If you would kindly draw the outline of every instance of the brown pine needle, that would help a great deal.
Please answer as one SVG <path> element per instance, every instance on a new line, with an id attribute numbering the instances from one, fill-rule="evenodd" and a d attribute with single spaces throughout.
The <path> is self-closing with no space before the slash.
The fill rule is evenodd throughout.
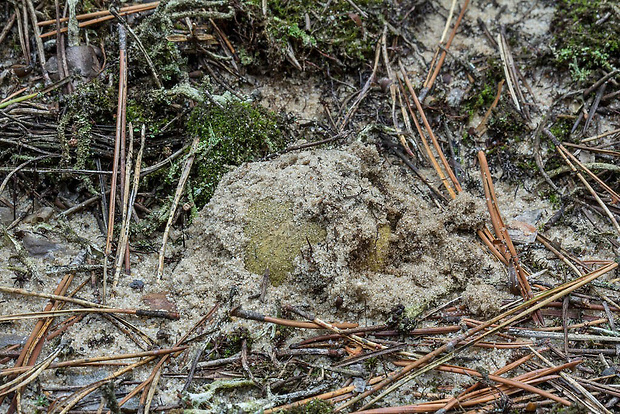
<path id="1" fill-rule="evenodd" d="M 96 303 L 80 299 L 77 299 L 66 296 L 50 294 L 33 292 L 28 291 L 23 289 L 0 286 L 0 292 L 7 293 L 17 294 L 27 296 L 37 297 L 51 299 L 66 302 L 74 303 L 79 305 L 92 307 L 95 308 L 110 308 L 109 306 L 103 305 Z"/>
<path id="2" fill-rule="evenodd" d="M 432 87 L 440 71 L 447 54 L 448 49 L 449 49 L 458 29 L 466 11 L 468 7 L 470 0 L 465 0 L 463 6 L 451 33 L 449 38 L 435 67 L 434 70 L 431 67 L 432 75 L 428 81 L 424 83 L 424 88 L 428 90 Z"/>
<path id="3" fill-rule="evenodd" d="M 183 346 L 167 349 L 161 349 L 134 353 L 130 353 L 107 356 L 85 358 L 50 364 L 46 369 L 51 369 L 69 367 L 75 367 L 99 362 L 112 361 L 124 359 L 139 358 L 149 356 L 157 356 L 184 351 L 188 346 Z M 0 372 L 0 376 L 15 374 L 17 374 L 31 370 L 33 367 L 15 367 L 1 370 Z"/>
<path id="4" fill-rule="evenodd" d="M 0 322 L 6 322 L 15 320 L 38 319 L 62 316 L 68 316 L 78 314 L 101 313 L 123 314 L 127 314 L 139 316 L 154 317 L 158 317 L 175 320 L 180 319 L 179 313 L 160 310 L 120 309 L 110 308 L 84 308 L 82 309 L 72 309 L 53 311 L 49 311 L 30 313 L 25 313 L 0 316 Z"/>
<path id="5" fill-rule="evenodd" d="M 78 27 L 81 28 L 107 21 L 116 18 L 107 10 L 77 16 L 78 20 L 84 20 L 78 23 Z M 120 9 L 119 15 L 124 16 L 154 9 L 159 5 L 159 1 L 156 2 L 145 4 L 131 6 Z M 49 32 L 44 33 L 39 36 L 41 39 L 56 35 L 58 31 L 54 30 Z M 56 20 L 48 20 L 39 23 L 39 26 L 47 26 L 56 23 Z M 60 29 L 60 33 L 66 33 L 68 30 L 67 26 Z M 68 21 L 68 18 L 61 18 L 60 21 L 63 22 Z M 94 18 L 86 20 L 85 19 L 93 16 Z"/>
<path id="6" fill-rule="evenodd" d="M 43 371 L 49 367 L 52 362 L 59 354 L 63 349 L 62 345 L 58 349 L 39 364 L 35 366 L 31 366 L 23 367 L 23 374 L 17 377 L 13 380 L 2 385 L 0 389 L 0 396 L 4 396 L 16 390 L 25 386 L 35 380 Z"/>
<path id="7" fill-rule="evenodd" d="M 157 278 L 159 279 L 163 278 L 165 253 L 168 237 L 177 208 L 183 194 L 187 180 L 188 180 L 198 147 L 201 138 L 197 135 L 194 139 L 177 186 L 174 198 L 170 210 L 168 219 L 162 239 L 162 245 L 159 252 L 159 256 L 157 272 Z"/>
<path id="8" fill-rule="evenodd" d="M 497 93 L 495 98 L 491 105 L 486 112 L 483 118 L 479 124 L 476 128 L 476 132 L 479 134 L 483 134 L 486 130 L 486 124 L 494 109 L 498 104 L 501 97 L 502 92 L 504 83 L 505 83 L 505 79 L 502 79 L 498 84 Z"/>
<path id="9" fill-rule="evenodd" d="M 565 162 L 574 174 L 575 173 L 580 180 L 588 190 L 595 199 L 599 205 L 610 219 L 616 231 L 620 234 L 620 226 L 614 216 L 595 190 L 592 187 L 567 156 L 568 151 L 563 146 L 557 139 L 546 127 L 543 131 L 554 143 L 558 152 L 562 157 Z"/>
<path id="10" fill-rule="evenodd" d="M 170 357 L 175 357 L 180 354 L 176 353 L 174 354 L 168 354 L 163 356 L 154 368 L 150 376 L 122 399 L 118 403 L 119 407 L 121 407 L 140 392 L 142 390 L 146 390 L 151 385 L 153 380 L 163 365 L 168 361 Z M 174 346 L 177 347 L 183 345 L 188 339 L 191 334 L 196 331 L 199 327 L 208 322 L 211 322 L 219 308 L 219 303 L 216 303 L 206 315 L 202 318 L 187 332 L 183 336 Z"/>
<path id="11" fill-rule="evenodd" d="M 133 370 L 138 367 L 146 364 L 156 359 L 156 356 L 151 356 L 119 370 L 105 378 L 89 385 L 77 391 L 69 397 L 66 400 L 64 408 L 56 407 L 52 408 L 50 412 L 53 413 L 65 414 L 80 401 L 88 395 L 107 383 Z"/>
<path id="12" fill-rule="evenodd" d="M 458 353 L 489 335 L 493 334 L 540 309 L 549 303 L 570 293 L 618 267 L 618 263 L 612 263 L 596 270 L 589 274 L 543 292 L 531 299 L 495 317 L 481 325 L 471 329 L 431 352 L 422 358 L 412 362 L 402 369 L 389 374 L 386 379 L 370 390 L 363 392 L 339 407 L 334 411 L 339 412 L 381 389 L 389 385 L 387 389 L 362 408 L 367 408 L 409 381 L 438 366 L 446 363 L 453 359 Z M 481 332 L 483 332 L 474 339 L 455 349 L 457 343 L 472 337 Z M 490 329 L 485 330 L 505 318 L 505 321 Z M 445 351 L 449 353 L 440 358 L 435 359 Z M 426 364 L 425 366 L 415 371 L 412 370 Z M 520 311 L 517 315 L 511 316 Z"/>
<path id="13" fill-rule="evenodd" d="M 403 65 L 399 62 L 401 73 L 402 76 L 418 111 L 425 127 L 430 137 L 434 147 L 445 170 L 449 177 L 455 189 L 453 189 L 449 182 L 437 168 L 435 168 L 452 199 L 456 198 L 456 193 L 462 191 L 462 189 L 455 175 L 447 161 L 425 115 L 422 107 L 409 80 Z M 430 159 L 434 158 L 433 154 L 429 154 Z M 417 125 L 418 125 L 414 115 L 413 117 Z M 421 130 L 419 128 L 420 135 L 422 136 Z"/>
<path id="14" fill-rule="evenodd" d="M 141 9 L 147 7 L 151 8 L 155 8 L 160 4 L 159 0 L 154 2 L 145 4 L 137 4 L 120 8 L 118 13 L 121 14 L 127 12 L 133 12 L 136 10 L 142 11 Z M 77 20 L 89 20 L 93 18 L 110 15 L 109 10 L 103 10 L 101 11 L 94 12 L 78 15 L 76 17 Z M 50 20 L 42 21 L 38 23 L 38 26 L 41 27 L 55 24 L 57 21 L 55 18 Z M 70 18 L 61 18 L 58 20 L 62 23 L 67 22 Z"/>
<path id="15" fill-rule="evenodd" d="M 232 309 L 230 315 L 232 316 L 263 322 L 271 323 L 279 325 L 308 329 L 324 329 L 320 324 L 305 322 L 266 316 L 256 312 L 244 310 L 239 307 Z M 333 323 L 330 324 L 338 328 L 345 329 L 355 328 L 359 325 L 350 323 Z"/>
<path id="16" fill-rule="evenodd" d="M 517 252 L 507 231 L 503 220 L 500 213 L 499 207 L 486 157 L 483 151 L 479 151 L 478 156 L 487 205 L 496 236 L 501 243 L 499 250 L 504 256 L 509 267 L 509 271 L 515 271 L 519 289 L 524 300 L 532 299 L 533 295 L 531 288 L 527 279 L 527 275 L 520 265 Z M 533 315 L 536 322 L 541 325 L 544 324 L 542 316 L 539 311 Z"/>

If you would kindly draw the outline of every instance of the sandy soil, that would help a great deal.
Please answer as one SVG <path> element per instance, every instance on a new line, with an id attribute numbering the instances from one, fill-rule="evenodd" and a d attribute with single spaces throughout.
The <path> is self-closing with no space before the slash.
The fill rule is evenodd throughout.
<path id="1" fill-rule="evenodd" d="M 442 209 L 427 188 L 395 158 L 387 155 L 376 145 L 361 137 L 330 149 L 316 149 L 291 152 L 269 160 L 243 165 L 225 176 L 212 199 L 186 231 L 173 230 L 167 256 L 171 257 L 162 280 L 156 279 L 156 254 L 133 254 L 132 275 L 122 277 L 107 304 L 120 308 L 168 308 L 180 312 L 181 320 L 127 318 L 149 337 L 153 347 L 170 347 L 219 301 L 216 326 L 225 334 L 247 329 L 253 337 L 253 350 L 269 352 L 276 331 L 269 325 L 225 316 L 235 306 L 273 316 L 279 315 L 282 304 L 292 304 L 329 321 L 358 321 L 363 324 L 384 323 L 398 304 L 403 306 L 409 319 L 458 297 L 468 311 L 483 318 L 498 313 L 503 299 L 517 299 L 510 293 L 507 271 L 476 238 L 475 231 L 489 221 L 473 157 L 466 153 L 462 159 L 465 173 L 470 179 L 466 191 Z M 521 33 L 527 46 L 547 43 L 553 6 L 550 2 L 505 1 L 472 2 L 450 50 L 450 55 L 467 62 L 496 54 L 475 21 L 481 18 L 495 34 L 503 24 Z M 67 239 L 56 213 L 53 218 L 19 225 L 35 250 L 26 253 L 41 276 L 24 283 L 25 290 L 53 292 L 64 272 L 51 273 L 55 266 L 68 265 L 84 246 Z M 326 120 L 321 100 L 327 96 L 326 88 L 310 75 L 278 79 L 256 78 L 250 90 L 260 91 L 260 102 L 273 109 L 289 111 L 301 121 Z M 67 359 L 139 351 L 139 346 L 100 316 L 87 316 L 61 338 Z M 402 59 L 411 77 L 421 84 L 442 32 L 451 1 L 434 2 L 405 34 L 416 42 Z M 502 180 L 502 170 L 494 171 L 500 207 L 507 222 L 514 219 L 538 226 L 556 212 L 548 200 L 537 193 L 532 182 L 518 183 Z M 584 258 L 613 259 L 612 249 L 583 217 L 579 216 L 555 227 L 550 235 Z M 84 370 L 50 370 L 41 376 L 36 387 L 29 388 L 23 398 L 25 412 L 36 412 L 36 398 L 51 387 L 64 387 L 60 394 L 68 395 L 72 386 L 87 385 L 112 372 L 108 367 Z M 560 91 L 543 72 L 525 73 L 539 108 L 529 124 L 534 128 Z M 105 242 L 92 215 L 85 213 L 71 217 L 70 228 L 100 250 Z M 0 286 L 14 286 L 18 263 L 13 245 L 6 239 L 0 248 Z M 2 314 L 40 311 L 46 301 L 1 293 L 0 310 Z M 0 324 L 0 345 L 22 343 L 35 324 L 30 320 Z M 156 405 L 175 404 L 185 379 L 164 375 L 155 398 Z M 216 392 L 229 398 L 218 402 L 210 412 L 235 412 L 230 404 L 266 397 L 257 389 L 237 393 Z M 513 353 L 495 350 L 469 354 L 481 368 L 503 366 Z M 436 382 L 453 382 L 457 393 L 467 379 L 430 374 L 409 389 L 427 393 Z M 538 246 L 525 245 L 519 247 L 532 262 L 552 266 L 550 253 Z M 193 344 L 191 351 L 171 363 L 166 373 L 186 372 L 200 344 Z M 469 87 L 464 75 L 436 86 L 440 90 Z M 94 393 L 81 408 L 98 409 L 101 393 Z M 125 382 L 144 380 L 151 369 L 138 369 Z M 517 152 L 533 157 L 531 141 L 518 146 Z M 0 210 L 0 220 L 8 225 L 12 220 L 11 211 Z M 302 334 L 293 331 L 282 346 L 300 340 Z M 412 402 L 410 396 L 396 394 L 390 402 Z M 208 386 L 201 383 L 193 390 L 204 398 Z M 96 300 L 96 290 L 88 289 L 83 299 Z M 77 281 L 89 279 L 92 274 L 80 271 Z M 18 204 L 23 211 L 29 207 L 25 198 Z M 134 280 L 140 280 L 145 286 L 136 290 Z M 475 118 L 462 129 L 479 124 Z M 264 297 L 259 298 L 263 284 L 267 286 Z M 458 66 L 449 56 L 449 68 Z M 335 378 L 334 388 L 345 382 Z M 257 407 L 243 408 L 250 413 Z M 422 171 L 432 178 L 431 170 Z"/>

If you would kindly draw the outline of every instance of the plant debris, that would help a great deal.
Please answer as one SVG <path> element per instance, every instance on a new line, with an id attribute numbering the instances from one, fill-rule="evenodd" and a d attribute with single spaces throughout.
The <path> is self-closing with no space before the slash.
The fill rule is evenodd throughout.
<path id="1" fill-rule="evenodd" d="M 587 412 L 607 414 L 618 411 L 618 343 L 620 220 L 620 8 L 611 0 L 578 0 L 506 2 L 359 0 L 167 0 L 136 4 L 94 1 L 14 0 L 0 4 L 0 283 L 0 411 L 8 413 L 242 413 Z"/>

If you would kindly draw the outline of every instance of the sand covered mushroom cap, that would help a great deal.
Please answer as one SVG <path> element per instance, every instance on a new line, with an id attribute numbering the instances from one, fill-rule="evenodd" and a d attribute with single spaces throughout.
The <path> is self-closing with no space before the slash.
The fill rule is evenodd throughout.
<path id="1" fill-rule="evenodd" d="M 414 314 L 437 298 L 465 285 L 467 280 L 499 273 L 490 257 L 475 240 L 475 231 L 482 223 L 481 202 L 467 194 L 461 195 L 441 213 L 433 203 L 416 188 L 413 179 L 406 170 L 378 153 L 374 146 L 354 143 L 340 149 L 307 151 L 286 154 L 270 161 L 245 164 L 225 176 L 210 202 L 196 219 L 189 235 L 189 245 L 185 257 L 175 270 L 169 286 L 180 298 L 180 311 L 209 308 L 217 299 L 227 300 L 232 288 L 243 307 L 272 314 L 276 303 L 288 303 L 304 306 L 325 317 L 382 317 L 399 303 Z M 269 281 L 264 303 L 252 298 L 260 293 L 262 281 L 268 277 Z M 462 217 L 455 226 L 454 219 L 456 214 Z"/>

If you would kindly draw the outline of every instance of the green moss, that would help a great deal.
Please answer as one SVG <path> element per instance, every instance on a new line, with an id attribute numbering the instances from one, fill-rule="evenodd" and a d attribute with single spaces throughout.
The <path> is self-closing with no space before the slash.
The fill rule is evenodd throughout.
<path id="1" fill-rule="evenodd" d="M 230 334 L 223 338 L 219 348 L 218 357 L 221 358 L 226 358 L 235 355 L 241 351 L 243 342 L 245 340 L 249 350 L 253 340 L 248 330 L 242 328 L 237 331 Z"/>
<path id="2" fill-rule="evenodd" d="M 90 165 L 91 159 L 91 149 L 92 127 L 96 124 L 104 124 L 109 123 L 113 116 L 115 108 L 115 88 L 109 88 L 98 79 L 78 85 L 73 94 L 66 96 L 65 111 L 58 123 L 57 130 L 62 152 L 62 164 L 66 167 L 72 167 L 76 169 L 83 169 Z"/>
<path id="3" fill-rule="evenodd" d="M 570 130 L 571 132 L 573 122 L 569 119 L 558 119 L 553 125 L 550 129 L 550 131 L 560 142 L 567 141 L 570 136 Z"/>
<path id="4" fill-rule="evenodd" d="M 574 80 L 582 81 L 588 78 L 593 71 L 604 69 L 610 71 L 620 66 L 620 16 L 614 6 L 613 1 L 601 0 L 560 0 L 557 4 L 557 8 L 551 26 L 552 31 L 555 37 L 553 46 L 556 66 L 570 70 Z M 608 16 L 604 22 L 599 22 L 604 16 Z"/>
<path id="5" fill-rule="evenodd" d="M 471 92 L 462 104 L 463 114 L 472 117 L 476 114 L 481 114 L 487 111 L 496 97 L 498 85 L 504 76 L 501 66 L 501 62 L 491 57 L 487 62 L 488 67 L 479 81 L 475 83 Z"/>
<path id="6" fill-rule="evenodd" d="M 188 123 L 188 130 L 190 134 L 197 135 L 201 138 L 200 143 L 191 177 L 193 189 L 193 196 L 197 209 L 202 208 L 210 199 L 222 176 L 233 166 L 237 166 L 243 163 L 259 159 L 269 154 L 283 149 L 286 145 L 286 138 L 282 132 L 283 124 L 275 113 L 271 112 L 260 106 L 249 103 L 232 100 L 220 107 L 213 105 L 200 105 L 195 108 Z M 185 160 L 180 160 L 171 170 L 167 180 L 175 182 Z"/>
<path id="7" fill-rule="evenodd" d="M 463 136 L 461 142 L 463 146 L 468 147 L 475 145 L 475 141 L 473 136 L 471 135 L 466 131 L 464 133 L 463 131 Z"/>
<path id="8" fill-rule="evenodd" d="M 572 405 L 569 407 L 560 404 L 556 404 L 551 407 L 550 414 L 585 414 L 591 412 L 581 404 L 577 403 Z"/>
<path id="9" fill-rule="evenodd" d="M 260 22 L 258 41 L 265 44 L 256 46 L 256 50 L 265 50 L 270 64 L 281 63 L 290 58 L 291 49 L 297 60 L 301 61 L 301 57 L 313 60 L 326 58 L 355 67 L 372 58 L 374 47 L 383 27 L 383 23 L 388 19 L 388 12 L 395 13 L 390 0 L 359 0 L 354 3 L 368 16 L 363 16 L 347 1 L 319 2 L 312 0 L 276 0 L 268 2 L 268 12 L 266 18 L 262 12 L 262 2 L 258 0 L 243 1 L 242 15 L 257 28 L 255 23 Z"/>
<path id="10" fill-rule="evenodd" d="M 530 131 L 528 126 L 524 121 L 520 114 L 516 112 L 511 105 L 506 102 L 508 98 L 504 97 L 497 106 L 488 122 L 488 128 L 487 132 L 493 141 L 493 145 L 503 145 L 517 142 L 521 142 Z"/>
<path id="11" fill-rule="evenodd" d="M 549 195 L 549 200 L 554 209 L 555 207 L 556 209 L 561 207 L 561 196 L 554 192 Z"/>
<path id="12" fill-rule="evenodd" d="M 519 169 L 523 171 L 527 171 L 532 172 L 537 171 L 537 165 L 535 159 L 529 158 L 519 160 L 516 164 Z"/>
<path id="13" fill-rule="evenodd" d="M 309 243 L 313 244 L 324 240 L 326 236 L 326 230 L 316 223 L 308 221 L 295 219 L 293 212 L 293 205 L 289 202 L 283 203 L 269 199 L 265 199 L 254 202 L 247 211 L 247 224 L 244 230 L 249 240 L 246 250 L 245 261 L 245 268 L 249 271 L 262 276 L 268 268 L 271 282 L 275 286 L 284 282 L 289 274 L 294 268 L 294 260 L 299 254 L 301 248 Z"/>
<path id="14" fill-rule="evenodd" d="M 424 312 L 428 305 L 425 298 L 418 298 L 422 301 L 404 308 L 404 320 L 414 321 Z"/>
<path id="15" fill-rule="evenodd" d="M 318 400 L 313 400 L 302 406 L 292 408 L 288 410 L 282 410 L 276 412 L 282 414 L 326 414 L 333 413 L 333 406 L 326 401 Z"/>
<path id="16" fill-rule="evenodd" d="M 186 196 L 192 207 L 192 216 L 207 204 L 224 174 L 234 167 L 246 162 L 254 161 L 285 148 L 287 140 L 282 131 L 286 129 L 286 124 L 282 118 L 260 106 L 230 98 L 218 97 L 221 107 L 208 103 L 198 104 L 190 115 L 185 128 L 191 136 L 200 136 L 200 142 L 186 188 Z M 167 221 L 176 186 L 187 159 L 186 155 L 177 159 L 167 168 L 146 177 L 142 182 L 144 186 L 150 188 L 161 197 L 161 207 L 155 210 L 139 223 L 132 226 L 132 234 L 146 239 Z M 174 113 L 169 113 L 161 108 L 171 104 L 172 95 L 156 91 L 150 94 L 136 95 L 128 105 L 128 118 L 138 125 L 144 121 L 149 127 L 149 131 L 157 133 L 174 118 Z M 143 247 L 149 249 L 153 247 L 146 243 Z"/>
<path id="17" fill-rule="evenodd" d="M 379 359 L 376 357 L 372 357 L 367 359 L 363 362 L 364 367 L 367 370 L 372 372 L 373 371 L 378 367 L 379 363 Z"/>
<path id="18" fill-rule="evenodd" d="M 159 91 L 147 90 L 143 91 L 137 90 L 127 99 L 126 113 L 127 123 L 133 123 L 134 127 L 138 131 L 142 124 L 147 125 L 147 132 L 149 136 L 158 136 L 166 126 L 171 129 L 170 123 L 174 120 L 177 114 L 171 107 L 175 98 Z"/>

